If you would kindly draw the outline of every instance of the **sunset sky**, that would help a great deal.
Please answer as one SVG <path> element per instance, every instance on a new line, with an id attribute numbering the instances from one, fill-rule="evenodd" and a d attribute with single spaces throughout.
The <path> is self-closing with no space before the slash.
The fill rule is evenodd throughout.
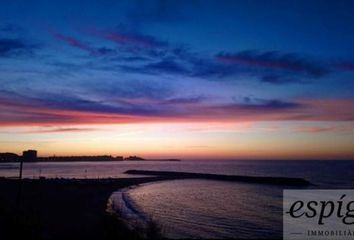
<path id="1" fill-rule="evenodd" d="M 94 155 L 98 154 L 127 155 L 139 155 L 150 158 L 215 159 L 354 159 L 354 1 L 262 1 L 131 1 L 29 1 L 3 0 L 0 4 L 0 152 L 21 152 L 25 149 L 37 149 L 40 156 L 57 155 Z"/>

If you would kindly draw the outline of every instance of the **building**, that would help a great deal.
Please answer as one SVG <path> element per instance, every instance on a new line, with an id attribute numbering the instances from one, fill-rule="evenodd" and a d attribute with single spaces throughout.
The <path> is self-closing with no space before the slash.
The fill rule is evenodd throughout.
<path id="1" fill-rule="evenodd" d="M 23 151 L 23 155 L 22 156 L 24 161 L 36 161 L 37 159 L 37 151 L 35 150 L 26 150 L 28 151 Z"/>
<path id="2" fill-rule="evenodd" d="M 0 153 L 0 162 L 16 162 L 20 160 L 20 156 L 16 155 L 18 154 L 12 153 L 8 153 L 9 152 L 5 153 Z"/>

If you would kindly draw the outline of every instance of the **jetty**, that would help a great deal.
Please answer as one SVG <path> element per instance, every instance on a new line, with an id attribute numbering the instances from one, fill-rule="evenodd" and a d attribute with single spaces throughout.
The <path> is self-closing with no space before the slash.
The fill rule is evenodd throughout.
<path id="1" fill-rule="evenodd" d="M 287 185 L 292 186 L 304 186 L 311 185 L 311 183 L 305 179 L 301 178 L 281 177 L 256 176 L 229 175 L 214 174 L 200 173 L 178 172 L 170 171 L 161 171 L 139 170 L 129 170 L 124 173 L 135 175 L 145 175 L 152 176 L 165 177 L 171 179 L 201 179 L 216 180 L 238 182 L 243 182 L 261 184 Z"/>

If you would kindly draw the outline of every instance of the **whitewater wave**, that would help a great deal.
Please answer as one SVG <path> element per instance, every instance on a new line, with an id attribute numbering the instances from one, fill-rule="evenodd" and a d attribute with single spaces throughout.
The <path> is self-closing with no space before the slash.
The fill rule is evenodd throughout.
<path id="1" fill-rule="evenodd" d="M 149 218 L 128 195 L 128 191 L 138 186 L 134 186 L 132 187 L 124 188 L 117 191 L 113 192 L 109 198 L 107 203 L 107 207 L 106 211 L 110 214 L 117 216 L 121 220 L 131 229 L 140 228 L 145 228 L 148 224 Z"/>

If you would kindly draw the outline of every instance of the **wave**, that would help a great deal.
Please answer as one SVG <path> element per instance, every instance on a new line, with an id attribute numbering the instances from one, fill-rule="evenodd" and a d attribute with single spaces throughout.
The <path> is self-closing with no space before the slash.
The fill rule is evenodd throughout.
<path id="1" fill-rule="evenodd" d="M 119 190 L 112 193 L 108 200 L 107 205 L 106 211 L 110 214 L 114 215 L 124 222 L 130 229 L 134 229 L 138 228 L 143 229 L 149 224 L 150 219 L 147 214 L 143 212 L 133 200 L 128 196 L 128 191 L 138 186 L 134 186 L 132 187 L 124 188 Z"/>

